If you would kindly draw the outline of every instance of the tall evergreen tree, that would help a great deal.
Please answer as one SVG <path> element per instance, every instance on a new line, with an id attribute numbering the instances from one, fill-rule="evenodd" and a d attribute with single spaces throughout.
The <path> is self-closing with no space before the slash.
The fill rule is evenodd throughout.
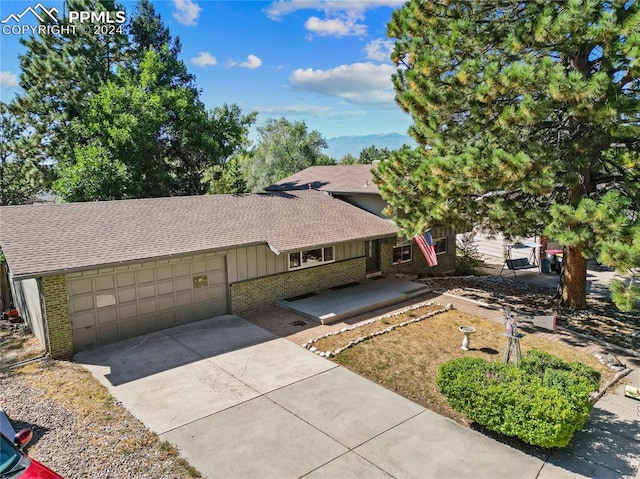
<path id="1" fill-rule="evenodd" d="M 149 0 L 140 0 L 136 6 L 134 14 L 129 23 L 128 28 L 130 43 L 126 51 L 127 65 L 137 68 L 148 50 L 152 50 L 163 58 L 165 63 L 165 68 L 162 79 L 172 86 L 188 87 L 193 89 L 195 94 L 199 94 L 195 85 L 195 77 L 187 71 L 187 67 L 179 57 L 181 50 L 181 43 L 179 37 L 173 38 L 169 30 L 164 24 L 160 15 L 156 12 L 154 7 Z"/>
<path id="2" fill-rule="evenodd" d="M 157 52 L 161 52 L 166 45 L 169 49 L 169 53 L 177 57 L 181 50 L 180 42 L 178 37 L 173 39 L 168 28 L 164 24 L 159 14 L 157 14 L 153 5 L 149 0 L 140 0 L 136 6 L 134 14 L 131 19 L 128 27 L 131 38 L 131 42 L 129 50 L 132 57 L 136 57 L 139 53 L 144 52 L 150 48 Z"/>
<path id="3" fill-rule="evenodd" d="M 30 203 L 43 184 L 44 176 L 38 167 L 38 164 L 25 158 L 24 152 L 25 140 L 24 128 L 17 122 L 8 105 L 0 101 L 0 205 L 13 205 Z"/>
<path id="4" fill-rule="evenodd" d="M 68 17 L 64 15 L 58 22 L 61 33 L 32 37 L 20 41 L 28 50 L 20 56 L 21 72 L 19 83 L 24 92 L 16 98 L 13 110 L 21 124 L 28 128 L 30 139 L 30 157 L 50 161 L 56 161 L 69 157 L 77 140 L 69 127 L 70 123 L 81 115 L 87 106 L 89 99 L 115 72 L 115 67 L 122 58 L 122 49 L 126 42 L 125 36 L 119 33 L 95 35 L 93 30 L 71 29 Z M 113 0 L 66 0 L 64 10 L 114 11 L 120 9 Z M 53 24 L 53 20 L 45 19 L 44 24 Z"/>
<path id="5" fill-rule="evenodd" d="M 390 151 L 386 147 L 378 148 L 373 145 L 369 145 L 371 146 L 365 148 L 360 152 L 358 160 L 358 164 L 371 164 L 375 161 L 381 161 L 386 159 L 390 156 Z"/>
<path id="6" fill-rule="evenodd" d="M 640 209 L 640 34 L 640 5 L 626 0 L 567 0 L 549 1 L 411 0 L 394 13 L 387 32 L 396 41 L 392 59 L 400 67 L 393 78 L 398 104 L 415 119 L 410 132 L 420 146 L 417 150 L 403 149 L 378 168 L 380 187 L 407 236 L 435 223 L 452 223 L 466 226 L 482 223 L 487 229 L 515 236 L 545 233 L 565 244 L 565 269 L 562 285 L 562 302 L 569 307 L 583 309 L 586 305 L 586 258 L 598 254 L 605 263 L 626 269 L 638 267 L 638 213 Z"/>

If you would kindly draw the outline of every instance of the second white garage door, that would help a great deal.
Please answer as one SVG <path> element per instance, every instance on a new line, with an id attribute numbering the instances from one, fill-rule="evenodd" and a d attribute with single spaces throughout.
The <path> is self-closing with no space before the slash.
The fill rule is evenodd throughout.
<path id="1" fill-rule="evenodd" d="M 70 313 L 73 330 L 74 347 L 76 351 L 93 346 L 131 337 L 165 328 L 222 314 L 227 312 L 226 256 L 197 257 L 192 257 L 135 264 L 113 268 L 71 274 L 67 276 Z"/>

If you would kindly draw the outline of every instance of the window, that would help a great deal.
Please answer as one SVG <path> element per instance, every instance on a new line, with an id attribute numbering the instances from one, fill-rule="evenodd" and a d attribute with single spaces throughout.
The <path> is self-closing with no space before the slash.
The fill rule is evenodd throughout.
<path id="1" fill-rule="evenodd" d="M 208 280 L 207 275 L 200 275 L 198 276 L 193 276 L 192 281 L 193 289 L 207 288 L 208 284 Z"/>
<path id="2" fill-rule="evenodd" d="M 289 253 L 289 270 L 311 267 L 334 261 L 334 247 L 327 247 L 323 248 L 318 248 L 310 250 L 305 250 L 293 253 Z"/>
<path id="3" fill-rule="evenodd" d="M 442 254 L 446 254 L 447 252 L 447 237 L 442 237 L 444 238 L 439 238 L 434 240 L 435 250 L 437 255 Z"/>
<path id="4" fill-rule="evenodd" d="M 116 301 L 115 294 L 98 294 L 100 295 L 96 295 L 96 307 L 99 308 L 111 306 L 116 304 Z"/>
<path id="5" fill-rule="evenodd" d="M 412 247 L 410 243 L 409 245 L 399 246 L 393 247 L 393 264 L 399 264 L 412 261 Z"/>

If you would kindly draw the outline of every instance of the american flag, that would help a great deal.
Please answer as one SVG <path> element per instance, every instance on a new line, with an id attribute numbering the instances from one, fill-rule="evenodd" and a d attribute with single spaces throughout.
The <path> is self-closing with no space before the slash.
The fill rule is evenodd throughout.
<path id="1" fill-rule="evenodd" d="M 429 266 L 433 267 L 438 265 L 438 261 L 432 236 L 430 230 L 428 230 L 422 235 L 417 235 L 413 237 L 413 238 L 418 245 L 424 256 Z"/>

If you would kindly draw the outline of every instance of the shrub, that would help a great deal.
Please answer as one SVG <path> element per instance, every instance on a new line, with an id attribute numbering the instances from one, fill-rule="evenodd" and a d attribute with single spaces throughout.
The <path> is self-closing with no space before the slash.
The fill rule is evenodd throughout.
<path id="1" fill-rule="evenodd" d="M 457 236 L 456 255 L 456 275 L 476 275 L 481 273 L 481 268 L 484 264 L 475 239 L 478 229 L 476 227 L 472 230 Z"/>
<path id="2" fill-rule="evenodd" d="M 472 421 L 482 425 L 488 429 L 509 436 L 515 436 L 527 443 L 544 447 L 563 447 L 567 445 L 575 432 L 585 425 L 592 407 L 588 394 L 598 388 L 589 380 L 595 376 L 590 368 L 568 363 L 545 353 L 536 352 L 523 357 L 524 368 L 497 362 L 490 362 L 480 358 L 461 358 L 450 361 L 440 366 L 436 380 L 438 385 L 451 407 L 464 414 Z"/>

